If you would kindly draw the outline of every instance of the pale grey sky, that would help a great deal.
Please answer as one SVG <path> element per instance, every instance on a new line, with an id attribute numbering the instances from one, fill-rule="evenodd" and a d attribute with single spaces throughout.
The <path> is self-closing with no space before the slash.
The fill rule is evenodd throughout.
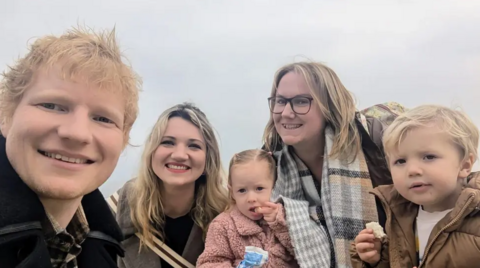
<path id="1" fill-rule="evenodd" d="M 222 158 L 225 166 L 234 153 L 244 149 L 261 146 L 261 136 L 269 115 L 266 98 L 269 94 L 274 73 L 281 65 L 306 58 L 324 62 L 333 68 L 347 87 L 356 95 L 360 108 L 387 101 L 396 101 L 410 107 L 425 103 L 461 106 L 480 127 L 480 36 L 477 31 L 480 24 L 480 0 L 458 1 L 431 0 L 413 1 L 403 0 L 317 1 L 256 0 L 232 1 L 208 0 L 173 1 L 155 0 L 132 1 L 122 0 L 53 0 L 45 1 L 23 0 L 0 0 L 0 70 L 26 51 L 26 45 L 34 37 L 49 34 L 60 34 L 67 28 L 80 23 L 96 28 L 110 28 L 116 26 L 120 44 L 136 70 L 145 79 L 140 101 L 140 115 L 132 131 L 132 142 L 141 145 L 161 112 L 172 105 L 185 101 L 193 101 L 205 112 L 220 135 Z M 109 195 L 135 174 L 142 147 L 126 149 L 113 175 L 102 187 L 104 194 Z"/>

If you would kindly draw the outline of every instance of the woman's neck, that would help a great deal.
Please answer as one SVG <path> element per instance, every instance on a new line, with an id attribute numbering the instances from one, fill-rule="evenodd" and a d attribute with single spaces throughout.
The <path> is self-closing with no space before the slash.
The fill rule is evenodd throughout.
<path id="1" fill-rule="evenodd" d="M 318 162 L 322 160 L 324 156 L 324 139 L 320 139 L 313 144 L 312 143 L 300 145 L 298 146 L 294 146 L 294 150 L 296 154 L 306 165 L 310 167 L 310 165 L 315 166 L 319 163 Z"/>
<path id="2" fill-rule="evenodd" d="M 165 215 L 171 218 L 177 218 L 185 215 L 190 212 L 194 202 L 195 185 L 194 183 L 190 185 L 180 186 L 175 186 L 163 185 L 162 194 L 162 201 Z"/>
<path id="3" fill-rule="evenodd" d="M 324 151 L 324 138 L 320 139 L 314 144 L 311 143 L 307 145 L 294 147 L 295 154 L 299 157 L 318 181 L 320 181 L 323 167 Z"/>

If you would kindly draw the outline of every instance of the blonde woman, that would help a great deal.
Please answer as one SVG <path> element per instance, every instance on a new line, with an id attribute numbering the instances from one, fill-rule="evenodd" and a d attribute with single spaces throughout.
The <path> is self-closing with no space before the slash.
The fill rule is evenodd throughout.
<path id="1" fill-rule="evenodd" d="M 119 191 L 117 219 L 125 237 L 123 244 L 126 251 L 124 259 L 119 259 L 119 267 L 131 268 L 135 267 L 156 268 L 164 268 L 173 267 L 164 258 L 160 258 L 157 252 L 153 251 L 148 245 L 155 245 L 154 240 L 165 242 L 168 247 L 193 266 L 204 249 L 204 240 L 210 222 L 225 209 L 227 202 L 226 188 L 222 185 L 224 180 L 218 145 L 214 132 L 204 113 L 191 104 L 186 103 L 172 107 L 161 114 L 146 142 L 142 157 L 138 176 L 129 182 Z M 176 262 L 179 261 L 169 253 L 159 249 Z M 140 233 L 141 239 L 135 233 Z"/>
<path id="2" fill-rule="evenodd" d="M 382 150 L 379 146 L 383 128 L 381 122 L 373 118 L 366 118 L 368 128 L 364 128 L 356 109 L 354 100 L 351 94 L 344 86 L 333 70 L 323 64 L 312 62 L 301 62 L 287 65 L 279 69 L 275 75 L 270 98 L 268 98 L 271 115 L 264 133 L 264 143 L 267 150 L 273 151 L 277 161 L 277 179 L 272 196 L 276 200 L 281 194 L 284 205 L 288 227 L 297 260 L 301 267 L 351 267 L 349 253 L 350 244 L 354 239 L 357 233 L 363 230 L 366 222 L 375 221 L 384 222 L 385 215 L 377 211 L 377 204 L 374 197 L 369 192 L 374 186 L 392 183 Z"/>

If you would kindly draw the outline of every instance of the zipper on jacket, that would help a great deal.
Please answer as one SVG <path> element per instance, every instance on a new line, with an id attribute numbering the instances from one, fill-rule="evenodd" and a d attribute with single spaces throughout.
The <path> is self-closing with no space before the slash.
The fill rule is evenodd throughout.
<path id="1" fill-rule="evenodd" d="M 462 216 L 464 212 L 467 208 L 472 202 L 474 198 L 474 195 L 470 195 L 466 203 L 462 208 L 455 218 L 442 228 L 435 236 L 427 246 L 424 253 L 423 258 L 423 260 L 418 267 L 418 268 L 422 268 L 427 259 L 427 257 L 432 246 L 436 239 L 440 236 L 442 232 L 451 226 L 459 220 Z"/>

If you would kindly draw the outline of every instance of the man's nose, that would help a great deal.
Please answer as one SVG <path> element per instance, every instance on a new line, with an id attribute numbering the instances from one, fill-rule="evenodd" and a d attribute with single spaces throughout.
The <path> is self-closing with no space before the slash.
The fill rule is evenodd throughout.
<path id="1" fill-rule="evenodd" d="M 92 126 L 92 119 L 87 110 L 83 109 L 78 109 L 73 111 L 69 112 L 69 116 L 62 120 L 59 125 L 57 131 L 58 135 L 63 139 L 76 143 L 82 144 L 86 144 L 91 143 L 93 139 Z"/>

